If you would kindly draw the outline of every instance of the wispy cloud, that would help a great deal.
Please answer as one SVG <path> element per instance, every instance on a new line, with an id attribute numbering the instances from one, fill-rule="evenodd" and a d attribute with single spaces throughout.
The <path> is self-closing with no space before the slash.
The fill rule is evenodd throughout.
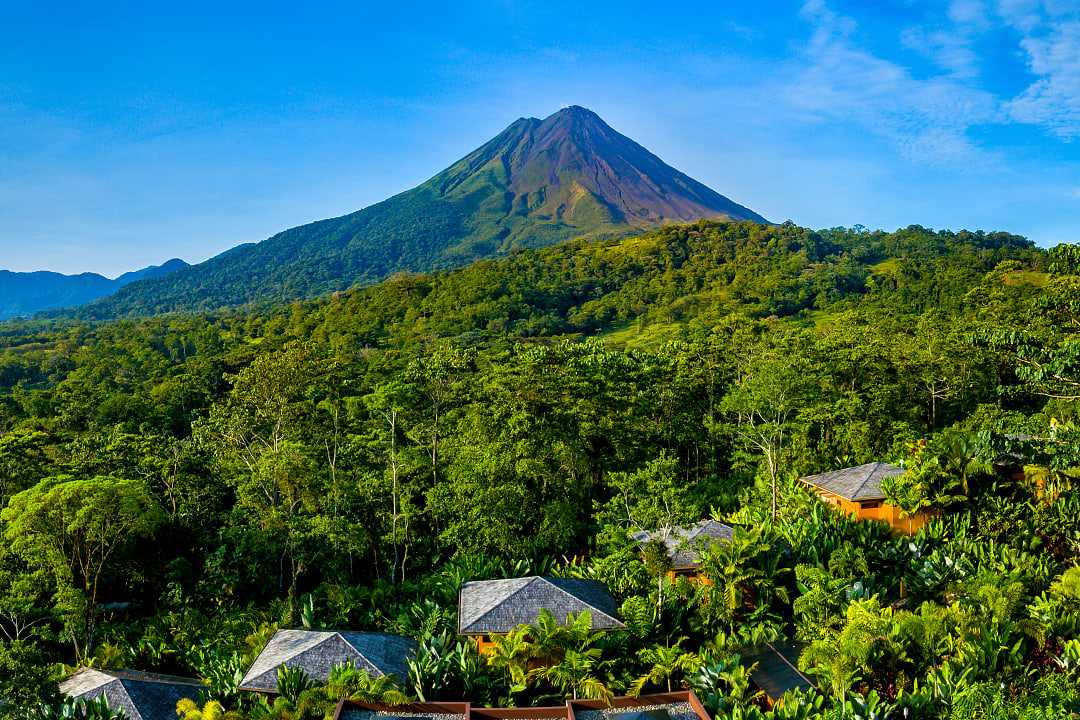
<path id="1" fill-rule="evenodd" d="M 1060 139 L 1070 140 L 1080 137 L 1080 6 L 1073 0 L 998 0 L 991 8 L 985 0 L 953 0 L 947 13 L 952 25 L 945 31 L 931 32 L 922 28 L 907 30 L 905 44 L 917 45 L 936 57 L 943 66 L 968 67 L 974 60 L 971 51 L 971 37 L 994 28 L 1006 28 L 1019 36 L 1018 47 L 1034 80 L 1015 97 L 1003 99 L 1003 110 L 1008 120 L 1037 126 Z"/>
<path id="2" fill-rule="evenodd" d="M 955 24 L 972 26 L 981 29 L 988 27 L 990 23 L 990 11 L 985 0 L 952 0 L 949 5 L 947 14 L 949 19 Z"/>
<path id="3" fill-rule="evenodd" d="M 979 58 L 973 47 L 972 37 L 965 33 L 958 33 L 951 29 L 931 29 L 923 27 L 910 27 L 901 32 L 901 41 L 904 46 L 926 57 L 942 69 L 958 78 L 967 79 L 977 77 L 979 69 Z"/>
<path id="4" fill-rule="evenodd" d="M 1025 36 L 1021 41 L 1021 46 L 1027 55 L 1030 72 L 1038 78 L 1008 105 L 1010 114 L 1017 121 L 1039 125 L 1060 138 L 1070 140 L 1080 137 L 1080 19 L 1066 22 L 1054 22 L 1050 28 L 1042 34 Z"/>
<path id="5" fill-rule="evenodd" d="M 1042 21 L 1042 0 L 998 0 L 995 8 L 997 13 L 1006 23 L 1024 33 L 1030 32 L 1040 25 Z"/>
<path id="6" fill-rule="evenodd" d="M 1073 0 L 952 0 L 936 20 L 904 29 L 899 36 L 900 45 L 929 59 L 937 70 L 918 75 L 861 35 L 856 19 L 836 11 L 824 0 L 806 0 L 800 16 L 811 25 L 809 39 L 799 54 L 795 80 L 783 92 L 794 109 L 824 120 L 852 122 L 891 142 L 905 158 L 924 163 L 942 164 L 960 161 L 988 160 L 994 155 L 972 139 L 972 127 L 1013 123 L 1033 125 L 1066 142 L 1080 137 L 1080 6 Z M 1017 94 L 1001 96 L 990 91 L 980 81 L 982 61 L 977 49 L 986 40 L 990 31 L 1005 32 L 1015 38 L 1017 55 L 1023 59 L 1033 80 Z"/>
<path id="7" fill-rule="evenodd" d="M 905 156 L 916 161 L 936 164 L 964 160 L 985 160 L 990 156 L 970 140 L 966 132 L 974 125 L 995 121 L 1000 105 L 993 95 L 962 81 L 955 70 L 971 64 L 971 58 L 955 57 L 953 71 L 918 79 L 905 67 L 875 53 L 858 42 L 856 21 L 831 9 L 823 0 L 810 0 L 802 6 L 801 16 L 812 24 L 810 42 L 797 60 L 802 68 L 785 92 L 792 106 L 823 119 L 858 123 L 867 131 L 886 138 Z"/>

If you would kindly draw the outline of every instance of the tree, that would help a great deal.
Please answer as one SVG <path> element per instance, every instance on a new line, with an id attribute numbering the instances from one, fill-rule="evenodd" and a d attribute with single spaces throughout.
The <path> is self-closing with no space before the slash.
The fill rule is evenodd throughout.
<path id="1" fill-rule="evenodd" d="M 334 665 L 330 670 L 325 690 L 330 700 L 348 699 L 361 702 L 388 705 L 399 705 L 408 702 L 409 698 L 392 675 L 382 675 L 373 678 L 367 671 L 357 669 L 351 663 Z"/>
<path id="2" fill-rule="evenodd" d="M 700 664 L 700 658 L 694 653 L 684 650 L 681 646 L 688 638 L 681 637 L 669 646 L 659 646 L 642 649 L 639 653 L 639 659 L 649 667 L 648 671 L 635 680 L 631 686 L 630 695 L 637 697 L 647 684 L 660 685 L 665 683 L 667 692 L 672 692 L 672 678 L 680 674 L 686 675 L 695 672 Z"/>
<path id="3" fill-rule="evenodd" d="M 642 559 L 646 569 L 657 581 L 657 602 L 655 608 L 654 619 L 658 619 L 663 606 L 664 590 L 667 574 L 672 568 L 672 562 L 666 544 L 658 538 L 651 538 L 641 546 Z"/>
<path id="4" fill-rule="evenodd" d="M 44 608 L 47 596 L 54 585 L 46 564 L 31 564 L 6 545 L 0 547 L 0 634 L 10 642 L 14 642 L 27 639 L 34 627 L 48 620 L 48 613 Z"/>
<path id="5" fill-rule="evenodd" d="M 815 565 L 801 564 L 795 567 L 797 587 L 801 594 L 793 602 L 792 609 L 797 620 L 797 631 L 800 640 L 809 640 L 823 636 L 837 629 L 842 621 L 846 595 L 850 582 L 845 578 L 837 578 L 826 570 Z"/>
<path id="6" fill-rule="evenodd" d="M 404 498 L 404 480 L 406 459 L 401 439 L 404 435 L 403 418 L 404 414 L 403 389 L 400 383 L 395 381 L 377 386 L 373 393 L 363 398 L 369 412 L 375 419 L 379 429 L 375 433 L 385 459 L 385 470 L 380 474 L 388 481 L 390 510 L 389 537 L 393 550 L 391 569 L 391 581 L 404 583 L 409 556 L 411 512 Z"/>
<path id="7" fill-rule="evenodd" d="M 888 672 L 896 674 L 897 668 L 884 661 L 894 660 L 901 651 L 890 632 L 892 613 L 890 608 L 882 609 L 876 599 L 853 601 L 847 608 L 844 624 L 840 630 L 831 632 L 810 643 L 799 658 L 799 664 L 824 682 L 837 701 L 843 704 L 851 687 L 861 678 L 869 678 L 880 664 L 888 666 Z"/>
<path id="8" fill-rule="evenodd" d="M 409 364 L 405 374 L 407 379 L 414 384 L 426 400 L 427 417 L 425 422 L 417 425 L 414 432 L 423 437 L 422 444 L 426 445 L 431 467 L 432 487 L 437 486 L 439 481 L 440 442 L 443 438 L 444 415 L 453 407 L 461 404 L 468 398 L 460 378 L 473 367 L 475 360 L 475 350 L 462 350 L 452 347 L 435 347 Z"/>
<path id="9" fill-rule="evenodd" d="M 984 439 L 977 434 L 953 429 L 942 434 L 935 443 L 940 449 L 939 457 L 944 471 L 958 478 L 963 494 L 969 497 L 971 493 L 970 482 L 973 476 L 988 475 L 993 472 L 993 463 L 987 455 L 988 448 Z"/>
<path id="10" fill-rule="evenodd" d="M 527 686 L 527 677 L 529 661 L 534 656 L 535 648 L 530 636 L 531 630 L 530 626 L 522 626 L 496 638 L 494 646 L 487 657 L 487 661 L 490 666 L 507 672 L 510 682 L 510 692 L 515 693 L 525 692 Z"/>
<path id="11" fill-rule="evenodd" d="M 288 590 L 290 616 L 297 611 L 298 582 L 315 559 L 330 552 L 331 519 L 320 511 L 335 498 L 329 483 L 330 469 L 320 463 L 333 464 L 321 439 L 324 433 L 333 434 L 320 422 L 315 400 L 326 393 L 326 376 L 333 364 L 321 362 L 307 345 L 293 345 L 279 353 L 262 355 L 232 378 L 234 386 L 226 399 L 212 408 L 209 418 L 197 427 L 197 437 L 210 448 L 235 489 L 238 509 L 258 536 L 256 542 L 276 552 L 278 560 L 278 588 Z"/>
<path id="12" fill-rule="evenodd" d="M 53 707 L 59 699 L 57 695 L 57 680 L 54 666 L 50 664 L 49 658 L 40 646 L 27 640 L 16 640 L 8 643 L 0 642 L 0 719 L 25 718 L 25 709 L 42 706 Z"/>
<path id="13" fill-rule="evenodd" d="M 674 528 L 700 519 L 700 509 L 693 499 L 692 489 L 680 475 L 678 461 L 665 452 L 633 472 L 609 472 L 605 480 L 614 495 L 605 508 L 605 515 L 620 526 L 639 531 L 670 531 Z"/>
<path id="14" fill-rule="evenodd" d="M 195 701 L 185 698 L 177 703 L 176 712 L 181 720 L 243 720 L 244 716 L 238 712 L 225 710 L 224 706 L 214 700 L 208 701 L 200 708 Z"/>
<path id="15" fill-rule="evenodd" d="M 101 476 L 83 479 L 60 476 L 47 479 L 13 497 L 0 516 L 5 525 L 4 537 L 29 564 L 49 567 L 55 579 L 58 607 L 64 617 L 66 633 L 74 646 L 76 659 L 81 662 L 89 657 L 96 633 L 99 596 L 112 564 L 127 542 L 151 535 L 163 517 L 145 482 Z"/>
<path id="16" fill-rule="evenodd" d="M 45 453 L 48 437 L 45 433 L 35 430 L 15 430 L 0 434 L 0 509 L 5 506 L 9 497 L 41 480 L 44 475 L 47 462 Z"/>
<path id="17" fill-rule="evenodd" d="M 757 564 L 758 557 L 770 550 L 770 544 L 762 538 L 762 528 L 758 526 L 750 529 L 736 528 L 731 538 L 725 542 L 714 543 L 705 547 L 701 559 L 702 574 L 711 582 L 700 589 L 702 614 L 711 622 L 720 624 L 729 630 L 734 627 L 738 612 L 744 606 L 747 595 L 753 593 L 765 574 Z"/>
<path id="18" fill-rule="evenodd" d="M 765 463 L 771 490 L 771 510 L 773 519 L 777 517 L 778 484 L 785 441 L 792 428 L 792 424 L 810 389 L 814 376 L 798 348 L 767 344 L 763 341 L 749 348 L 741 363 L 738 377 L 722 402 L 722 407 L 731 417 L 730 428 L 747 449 L 761 454 Z"/>
<path id="19" fill-rule="evenodd" d="M 569 692 L 575 700 L 579 698 L 609 701 L 614 697 L 614 692 L 595 674 L 601 657 L 601 652 L 599 648 L 592 647 L 583 649 L 567 649 L 557 662 L 537 668 L 531 672 L 532 676 L 545 679 L 565 694 Z"/>

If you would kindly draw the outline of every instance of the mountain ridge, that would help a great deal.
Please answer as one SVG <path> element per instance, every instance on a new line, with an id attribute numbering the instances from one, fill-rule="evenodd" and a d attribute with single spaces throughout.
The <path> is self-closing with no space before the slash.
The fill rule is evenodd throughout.
<path id="1" fill-rule="evenodd" d="M 114 296 L 90 305 L 78 314 L 96 318 L 206 310 L 254 303 L 290 301 L 375 282 L 401 271 L 417 272 L 459 267 L 474 260 L 505 255 L 519 249 L 546 246 L 574 238 L 618 236 L 669 223 L 709 218 L 767 222 L 763 217 L 671 167 L 643 147 L 610 127 L 595 112 L 573 105 L 543 119 L 519 118 L 496 136 L 418 186 L 352 213 L 291 228 L 258 243 L 242 245 L 164 278 L 132 283 Z"/>
<path id="2" fill-rule="evenodd" d="M 33 315 L 39 312 L 92 302 L 109 295 L 134 282 L 159 278 L 190 265 L 177 257 L 163 263 L 124 273 L 112 279 L 97 273 L 87 272 L 69 275 L 46 270 L 24 272 L 0 270 L 0 321 Z"/>

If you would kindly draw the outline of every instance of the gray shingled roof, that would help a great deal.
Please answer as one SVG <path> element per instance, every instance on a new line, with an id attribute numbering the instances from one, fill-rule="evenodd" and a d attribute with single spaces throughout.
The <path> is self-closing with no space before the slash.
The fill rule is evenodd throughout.
<path id="1" fill-rule="evenodd" d="M 881 488 L 881 479 L 902 475 L 906 471 L 900 467 L 880 462 L 867 464 L 820 474 L 803 477 L 802 481 L 820 489 L 827 491 L 847 500 L 880 500 L 885 498 Z"/>
<path id="2" fill-rule="evenodd" d="M 532 576 L 512 579 L 468 582 L 462 587 L 459 599 L 459 633 L 467 635 L 505 633 L 520 625 L 535 623 L 542 609 L 547 609 L 560 621 L 565 621 L 569 613 L 591 612 L 593 629 L 610 629 L 624 626 L 616 617 L 617 610 L 615 601 L 602 583 L 596 581 Z"/>
<path id="3" fill-rule="evenodd" d="M 176 720 L 176 704 L 185 697 L 196 701 L 204 687 L 197 680 L 155 674 L 130 671 L 105 671 L 89 668 L 83 668 L 60 684 L 60 692 L 75 699 L 97 699 L 104 695 L 107 699 L 110 707 L 122 710 L 130 720 Z"/>
<path id="4" fill-rule="evenodd" d="M 773 701 L 780 699 L 786 692 L 793 690 L 808 690 L 814 687 L 812 681 L 798 669 L 797 664 L 800 646 L 792 643 L 782 643 L 774 644 L 768 643 L 761 647 L 747 651 L 743 656 L 743 663 L 747 666 L 757 665 L 751 673 L 751 681 Z"/>
<path id="5" fill-rule="evenodd" d="M 277 671 L 280 666 L 299 667 L 311 678 L 318 681 L 326 681 L 333 666 L 351 662 L 357 669 L 367 671 L 371 676 L 394 675 L 403 680 L 407 677 L 407 660 L 415 654 L 417 646 L 415 641 L 401 636 L 377 633 L 340 631 L 278 630 L 262 650 L 241 682 L 240 689 L 265 692 L 276 692 Z"/>
<path id="6" fill-rule="evenodd" d="M 699 565 L 704 546 L 719 542 L 725 542 L 731 539 L 734 531 L 730 526 L 711 519 L 706 519 L 687 527 L 666 528 L 654 531 L 641 531 L 633 534 L 632 538 L 642 544 L 654 539 L 663 542 L 666 547 L 673 567 L 677 569 L 693 568 Z"/>

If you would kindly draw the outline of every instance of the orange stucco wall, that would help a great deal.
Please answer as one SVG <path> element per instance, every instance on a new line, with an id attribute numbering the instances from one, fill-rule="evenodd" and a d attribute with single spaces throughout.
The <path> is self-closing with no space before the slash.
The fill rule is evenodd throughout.
<path id="1" fill-rule="evenodd" d="M 475 636 L 478 652 L 482 655 L 490 655 L 493 651 L 496 645 L 496 641 L 493 637 L 485 636 Z"/>
<path id="2" fill-rule="evenodd" d="M 681 568 L 667 571 L 667 577 L 669 581 L 673 582 L 679 577 L 686 577 L 691 583 L 705 585 L 711 585 L 714 583 L 697 568 Z"/>
<path id="3" fill-rule="evenodd" d="M 888 523 L 895 533 L 907 535 L 913 535 L 928 522 L 931 516 L 929 513 L 921 512 L 909 517 L 901 517 L 901 511 L 898 507 L 882 501 L 877 507 L 864 507 L 858 502 L 848 500 L 831 493 L 815 489 L 824 501 L 837 507 L 848 515 L 860 520 L 876 520 Z"/>

